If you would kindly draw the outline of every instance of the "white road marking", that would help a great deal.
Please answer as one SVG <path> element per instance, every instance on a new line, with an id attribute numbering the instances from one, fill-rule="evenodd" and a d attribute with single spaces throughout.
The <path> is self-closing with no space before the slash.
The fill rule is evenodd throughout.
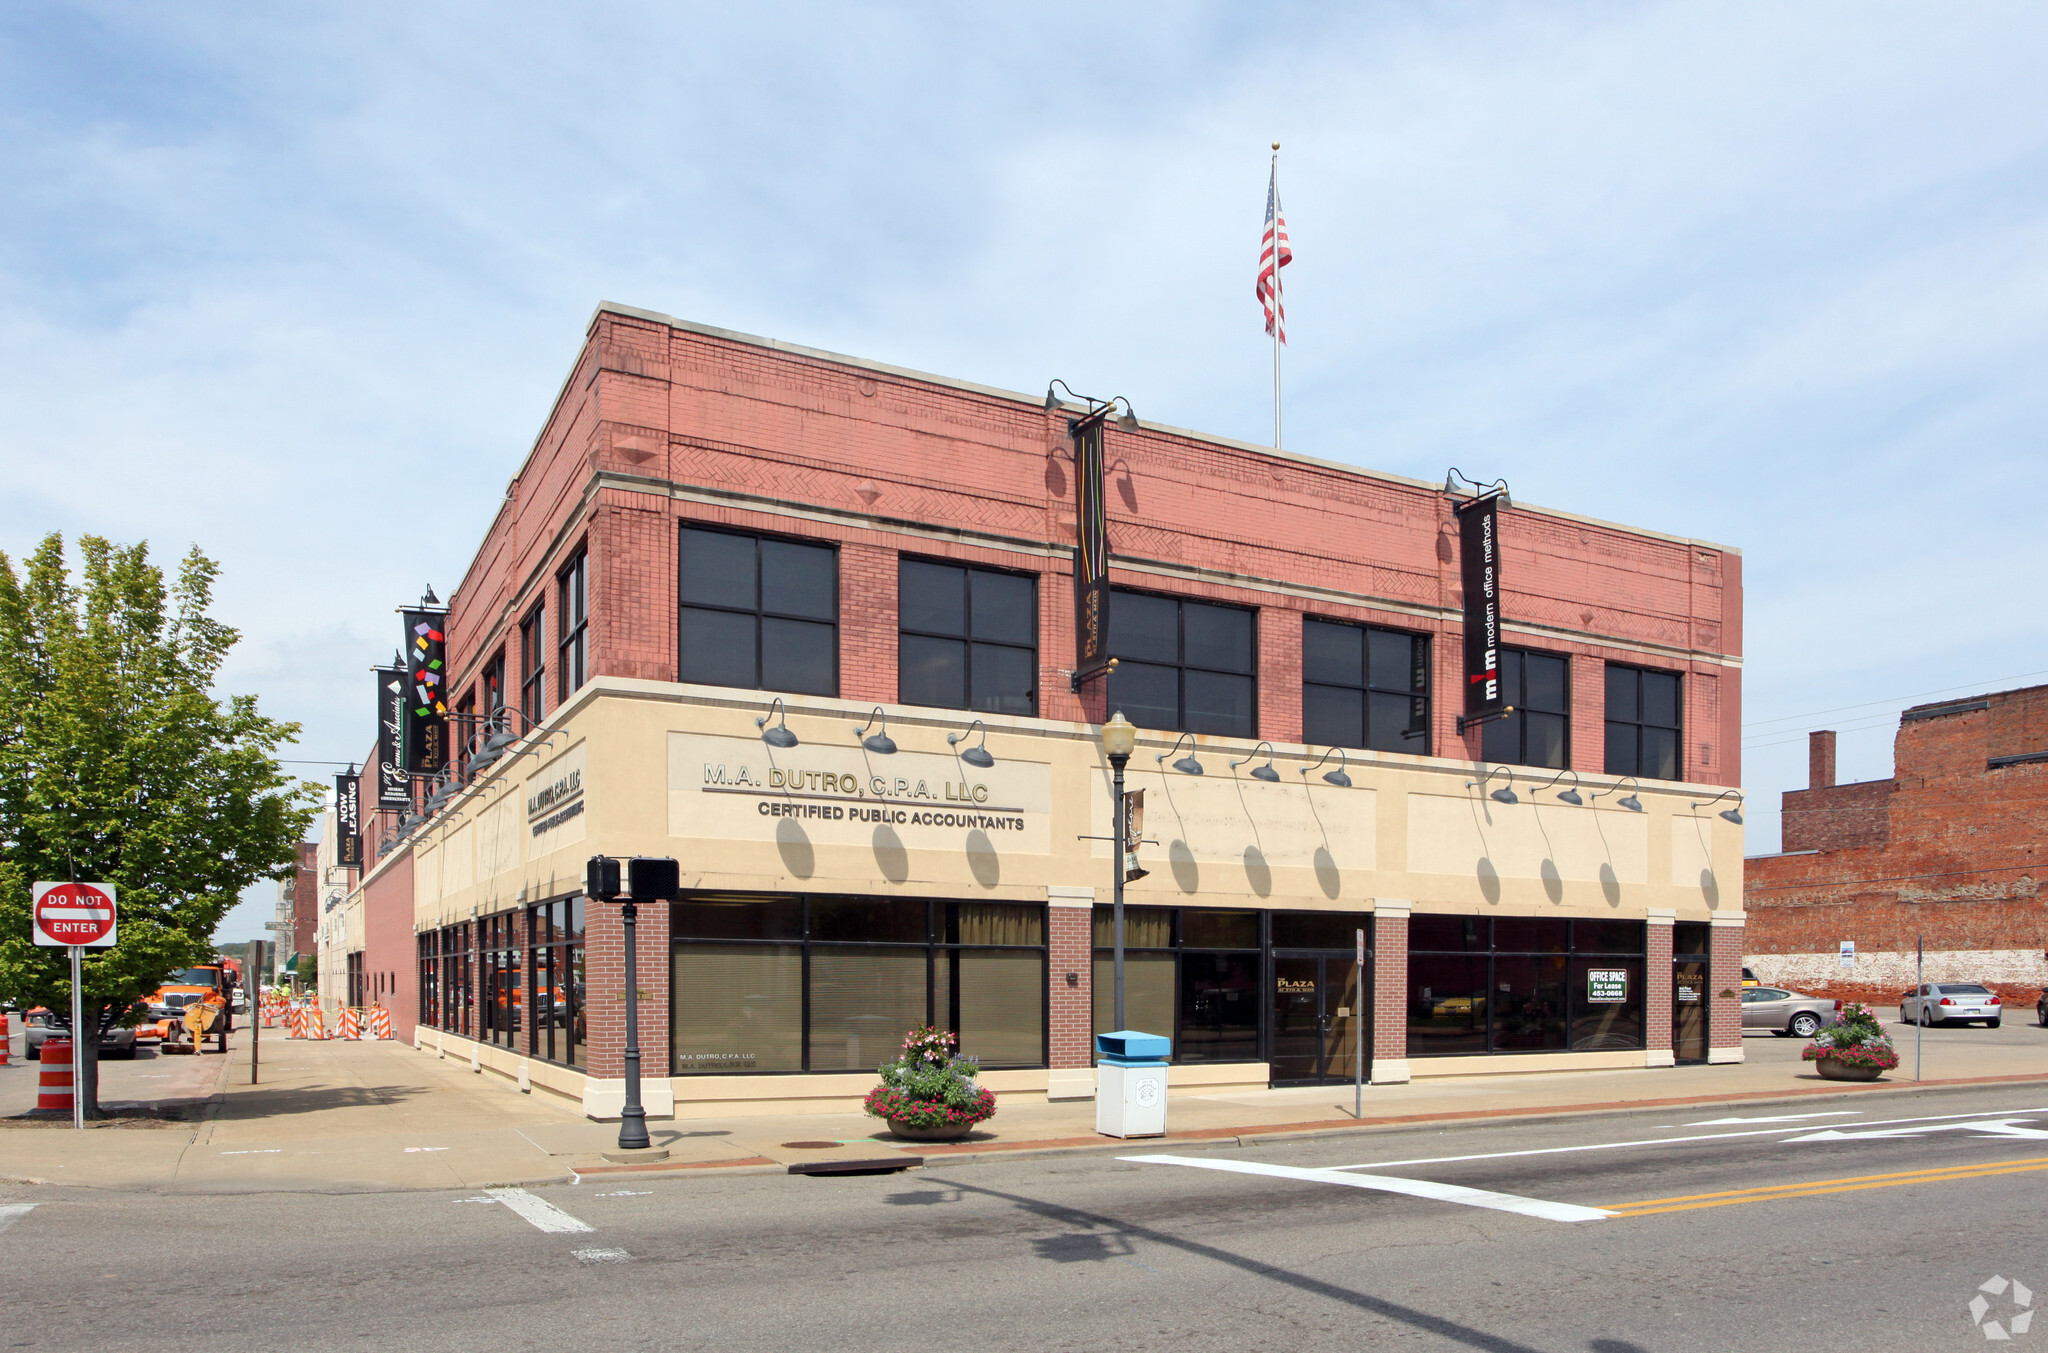
<path id="1" fill-rule="evenodd" d="M 409 1147 L 404 1149 L 406 1153 L 436 1152 L 449 1150 L 451 1148 L 443 1147 Z"/>
<path id="2" fill-rule="evenodd" d="M 1766 1128 L 1674 1138 L 1651 1139 L 1464 1155 L 1448 1157 L 1387 1161 L 1328 1167 L 1337 1170 L 1369 1170 L 1483 1160 L 1517 1158 L 1600 1150 L 1666 1146 L 1694 1142 L 1724 1140 L 1802 1132 L 1804 1127 Z M 2048 1113 L 2048 1109 L 2036 1108 L 2013 1111 L 1986 1110 L 1974 1113 L 1891 1120 L 1878 1120 L 1858 1126 L 1868 1128 L 1899 1124 L 2039 1113 Z"/>
<path id="3" fill-rule="evenodd" d="M 4 1232 L 23 1216 L 34 1208 L 36 1204 L 22 1204 L 0 1205 L 0 1232 Z"/>
<path id="4" fill-rule="evenodd" d="M 1844 1131 L 1829 1129 L 1803 1136 L 1787 1139 L 1792 1143 L 1887 1138 L 1902 1138 L 1942 1131 L 1971 1131 L 1994 1137 L 2022 1139 L 2048 1139 L 2048 1131 L 2015 1126 L 2017 1122 L 2033 1121 L 2028 1119 L 2001 1118 L 1996 1120 L 1953 1123 L 1941 1123 L 1874 1131 Z"/>
<path id="5" fill-rule="evenodd" d="M 1748 1117 L 1728 1117 L 1683 1124 L 1687 1127 L 1734 1125 L 1759 1123 L 1788 1122 L 1838 1116 L 1860 1116 L 1862 1111 L 1831 1111 L 1817 1113 Z"/>
<path id="6" fill-rule="evenodd" d="M 651 1191 L 613 1191 L 593 1194 L 594 1197 L 617 1197 L 640 1196 L 651 1196 Z"/>
<path id="7" fill-rule="evenodd" d="M 1386 1176 L 1357 1174 L 1328 1169 L 1306 1169 L 1253 1162 L 1190 1158 L 1171 1155 L 1148 1155 L 1117 1158 L 1125 1161 L 1174 1165 L 1362 1188 L 1514 1213 L 1559 1222 L 1601 1221 L 1612 1215 L 1605 1210 L 1469 1188 L 1456 1185 Z"/>
<path id="8" fill-rule="evenodd" d="M 592 1232 L 594 1228 L 522 1188 L 496 1188 L 486 1190 L 490 1197 L 502 1203 L 538 1229 L 548 1233 L 571 1233 Z"/>
<path id="9" fill-rule="evenodd" d="M 590 1247 L 572 1251 L 573 1256 L 584 1264 L 619 1263 L 629 1261 L 632 1257 L 627 1251 L 618 1248 Z"/>
<path id="10" fill-rule="evenodd" d="M 250 1154 L 277 1154 L 282 1153 L 282 1148 L 277 1149 L 259 1149 L 228 1151 L 218 1153 L 223 1156 L 232 1156 Z"/>

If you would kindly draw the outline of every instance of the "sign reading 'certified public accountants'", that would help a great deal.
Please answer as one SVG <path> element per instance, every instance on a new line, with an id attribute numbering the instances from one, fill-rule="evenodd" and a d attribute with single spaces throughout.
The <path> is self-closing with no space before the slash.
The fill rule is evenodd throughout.
<path id="1" fill-rule="evenodd" d="M 977 832 L 999 853 L 1042 854 L 1048 853 L 1049 768 L 1043 763 L 998 761 L 992 768 L 972 768 L 953 755 L 900 750 L 890 755 L 873 754 L 860 746 L 834 747 L 806 743 L 791 749 L 771 748 L 759 739 L 671 733 L 669 743 L 670 832 L 675 835 L 767 842 L 777 840 L 780 824 L 793 822 L 816 845 L 870 846 L 881 832 L 891 832 L 910 849 L 963 850 L 980 845 L 968 837 Z"/>

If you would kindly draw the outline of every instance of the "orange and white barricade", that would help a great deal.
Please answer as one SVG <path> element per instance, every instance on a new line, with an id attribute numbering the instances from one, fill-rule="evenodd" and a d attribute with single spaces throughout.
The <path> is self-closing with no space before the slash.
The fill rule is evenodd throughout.
<path id="1" fill-rule="evenodd" d="M 50 1038 L 39 1049 L 40 1063 L 38 1111 L 72 1113 L 74 1108 L 73 1045 L 69 1039 Z"/>
<path id="2" fill-rule="evenodd" d="M 305 1012 L 306 1018 L 306 1030 L 304 1037 L 310 1040 L 324 1040 L 330 1037 L 326 1030 L 325 1014 L 318 1005 L 308 1005 Z"/>
<path id="3" fill-rule="evenodd" d="M 389 1040 L 393 1038 L 391 1012 L 380 1005 L 370 1008 L 370 1037 L 379 1040 Z"/>
<path id="4" fill-rule="evenodd" d="M 360 1039 L 362 1026 L 361 1013 L 357 1008 L 344 1007 L 339 1011 L 335 1038 L 349 1040 Z"/>

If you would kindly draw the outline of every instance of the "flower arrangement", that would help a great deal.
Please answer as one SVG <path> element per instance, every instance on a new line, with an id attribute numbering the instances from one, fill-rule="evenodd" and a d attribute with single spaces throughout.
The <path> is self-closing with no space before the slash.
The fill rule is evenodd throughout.
<path id="1" fill-rule="evenodd" d="M 991 1117 L 996 1112 L 996 1095 L 976 1082 L 980 1067 L 975 1059 L 954 1056 L 958 1035 L 929 1026 L 908 1031 L 899 1056 L 877 1068 L 883 1083 L 868 1094 L 863 1107 L 869 1115 L 887 1120 L 894 1127 L 918 1129 L 968 1128 Z"/>
<path id="2" fill-rule="evenodd" d="M 1852 1067 L 1873 1067 L 1880 1071 L 1895 1069 L 1900 1063 L 1900 1058 L 1885 1034 L 1876 1016 L 1864 1005 L 1852 1002 L 1846 1005 L 1835 1023 L 1821 1030 L 1802 1052 L 1802 1060 L 1815 1062 L 1830 1061 Z"/>

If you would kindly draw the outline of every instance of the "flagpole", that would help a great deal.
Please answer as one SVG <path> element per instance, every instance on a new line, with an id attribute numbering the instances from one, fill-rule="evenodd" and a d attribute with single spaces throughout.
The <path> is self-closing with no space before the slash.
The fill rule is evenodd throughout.
<path id="1" fill-rule="evenodd" d="M 1274 428 L 1274 449 L 1279 450 L 1282 446 L 1281 336 L 1284 326 L 1281 276 L 1282 278 L 1280 224 L 1283 218 L 1277 183 L 1277 160 L 1280 143 L 1272 143 L 1271 170 L 1274 214 L 1273 237 L 1273 292 L 1274 314 L 1273 338 Z"/>

